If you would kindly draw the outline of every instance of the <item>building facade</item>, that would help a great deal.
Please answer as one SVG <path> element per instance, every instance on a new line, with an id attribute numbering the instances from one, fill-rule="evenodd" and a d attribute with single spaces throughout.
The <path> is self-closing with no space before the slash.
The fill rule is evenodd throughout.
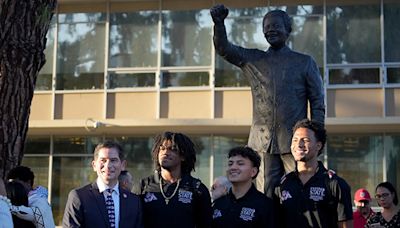
<path id="1" fill-rule="evenodd" d="M 182 132 L 191 136 L 197 145 L 198 155 L 195 175 L 209 187 L 214 177 L 225 174 L 227 152 L 231 147 L 246 144 L 252 116 L 251 89 L 239 70 L 216 55 L 212 41 L 212 23 L 208 8 L 221 2 L 231 10 L 225 22 L 229 40 L 238 45 L 265 50 L 269 47 L 262 33 L 262 18 L 269 10 L 278 8 L 287 11 L 293 19 L 293 30 L 288 45 L 293 49 L 313 56 L 320 68 L 326 95 L 326 124 L 328 139 L 325 152 L 321 158 L 327 166 L 345 178 L 354 190 L 364 186 L 372 193 L 378 183 L 385 180 L 391 181 L 400 189 L 400 65 L 400 27 L 396 24 L 400 14 L 400 2 L 392 0 L 254 0 L 247 1 L 233 0 L 154 0 L 90 1 L 60 0 L 49 32 L 46 53 L 47 61 L 36 82 L 36 89 L 31 108 L 30 125 L 23 164 L 32 167 L 36 175 L 36 183 L 48 187 L 56 224 L 60 224 L 68 193 L 71 189 L 94 180 L 95 176 L 90 164 L 95 145 L 106 138 L 120 141 L 128 154 L 128 169 L 136 180 L 152 173 L 151 148 L 154 135 L 166 130 Z"/>

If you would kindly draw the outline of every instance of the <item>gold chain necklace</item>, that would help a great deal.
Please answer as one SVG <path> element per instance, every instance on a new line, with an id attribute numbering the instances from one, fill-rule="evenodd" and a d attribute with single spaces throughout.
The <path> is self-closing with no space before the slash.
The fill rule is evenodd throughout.
<path id="1" fill-rule="evenodd" d="M 163 190 L 162 183 L 162 177 L 159 183 L 160 187 L 160 189 L 161 193 L 164 198 L 166 205 L 168 205 L 170 199 L 172 199 L 176 193 L 179 187 L 180 183 L 181 178 L 177 180 L 177 184 L 172 194 L 170 195 L 172 196 L 167 197 L 164 192 Z"/>

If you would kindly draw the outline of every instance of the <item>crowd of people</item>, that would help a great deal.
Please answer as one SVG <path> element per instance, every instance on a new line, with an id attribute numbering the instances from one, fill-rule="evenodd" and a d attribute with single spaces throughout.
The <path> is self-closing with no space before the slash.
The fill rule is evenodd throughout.
<path id="1" fill-rule="evenodd" d="M 333 171 L 325 168 L 323 164 L 318 158 L 322 151 L 326 140 L 326 132 L 323 126 L 317 122 L 305 119 L 296 123 L 291 144 L 291 151 L 296 163 L 296 169 L 282 177 L 280 182 L 274 189 L 273 198 L 255 189 L 254 180 L 259 172 L 261 159 L 258 153 L 248 146 L 235 147 L 228 151 L 226 176 L 217 177 L 210 190 L 198 179 L 190 175 L 194 170 L 196 159 L 195 145 L 189 137 L 181 133 L 165 132 L 157 136 L 152 150 L 155 172 L 137 183 L 132 183 L 132 175 L 126 171 L 125 153 L 118 143 L 111 141 L 102 142 L 95 148 L 92 166 L 98 177 L 94 182 L 72 190 L 69 194 L 62 223 L 62 227 L 117 227 L 121 228 L 130 227 L 188 227 L 301 227 L 400 227 L 400 213 L 396 188 L 389 182 L 380 183 L 376 188 L 375 197 L 382 210 L 375 213 L 370 207 L 372 198 L 367 190 L 363 188 L 356 191 L 354 197 L 355 210 L 353 213 L 349 184 Z M 47 199 L 47 190 L 40 186 L 34 188 L 34 173 L 27 167 L 19 166 L 9 171 L 5 184 L 0 180 L 0 227 L 55 227 L 51 209 Z"/>

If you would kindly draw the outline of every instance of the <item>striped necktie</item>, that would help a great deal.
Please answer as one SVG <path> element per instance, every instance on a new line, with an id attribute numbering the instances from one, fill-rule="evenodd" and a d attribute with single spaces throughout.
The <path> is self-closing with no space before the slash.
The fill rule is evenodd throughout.
<path id="1" fill-rule="evenodd" d="M 112 195 L 113 189 L 107 189 L 106 192 L 106 207 L 109 219 L 110 226 L 111 228 L 115 227 L 115 217 L 114 202 L 112 198 Z"/>

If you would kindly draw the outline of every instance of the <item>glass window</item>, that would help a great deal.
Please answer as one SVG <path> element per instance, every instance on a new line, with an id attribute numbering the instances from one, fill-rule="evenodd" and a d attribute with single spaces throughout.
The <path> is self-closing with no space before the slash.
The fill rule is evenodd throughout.
<path id="1" fill-rule="evenodd" d="M 57 57 L 57 66 L 56 89 L 61 90 L 96 89 L 100 89 L 104 88 L 104 64 L 105 42 L 105 22 L 96 22 L 103 17 L 104 13 L 88 14 L 79 13 L 77 14 L 61 14 L 58 34 Z"/>
<path id="2" fill-rule="evenodd" d="M 387 83 L 400 83 L 400 68 L 387 68 Z"/>
<path id="3" fill-rule="evenodd" d="M 196 153 L 196 157 L 195 172 L 191 174 L 197 178 L 199 178 L 202 182 L 204 184 L 208 187 L 209 187 L 211 183 L 210 180 L 210 155 L 211 141 L 209 136 L 192 136 L 194 137 L 190 137 L 195 145 Z"/>
<path id="4" fill-rule="evenodd" d="M 38 186 L 42 186 L 46 188 L 48 188 L 48 184 L 49 164 L 49 158 L 47 157 L 33 157 L 25 155 L 22 160 L 22 164 L 21 165 L 31 168 L 33 172 L 35 177 L 34 180 L 34 187 Z"/>
<path id="5" fill-rule="evenodd" d="M 40 71 L 36 81 L 35 90 L 51 90 L 52 88 L 52 80 L 53 66 L 53 62 L 54 54 L 53 56 L 54 48 L 54 42 L 55 24 L 55 20 L 52 20 L 52 22 L 50 26 L 47 34 L 46 37 L 47 38 L 46 47 L 44 51 L 46 62 Z M 53 19 L 55 18 L 54 16 Z"/>
<path id="6" fill-rule="evenodd" d="M 118 88 L 145 87 L 154 87 L 155 85 L 155 73 L 128 73 L 124 74 L 114 73 L 110 73 L 109 76 L 109 84 L 110 82 L 109 88 L 112 89 Z"/>
<path id="7" fill-rule="evenodd" d="M 96 173 L 93 170 L 91 165 L 92 157 L 54 157 L 53 162 L 53 166 L 52 171 L 53 175 L 52 186 L 52 195 L 51 202 L 54 220 L 56 225 L 61 225 L 64 211 L 68 196 L 69 193 L 72 189 L 86 185 L 95 181 L 97 177 Z"/>
<path id="8" fill-rule="evenodd" d="M 157 65 L 158 35 L 158 11 L 140 11 L 142 12 L 118 13 L 112 13 L 110 16 L 110 26 L 109 57 L 109 67 L 149 67 Z"/>
<path id="9" fill-rule="evenodd" d="M 384 37 L 385 45 L 384 43 L 385 49 L 385 61 L 392 62 L 400 62 L 400 52 L 397 50 L 400 45 L 400 39 L 399 41 L 400 33 L 400 26 L 398 26 L 398 21 L 400 13 L 400 6 L 399 2 L 394 3 L 394 1 L 385 1 L 391 3 L 384 4 Z"/>
<path id="10" fill-rule="evenodd" d="M 54 137 L 54 154 L 93 154 L 95 148 L 98 143 L 102 142 L 101 138 L 99 137 Z"/>
<path id="11" fill-rule="evenodd" d="M 347 68 L 343 69 L 330 69 L 329 72 L 329 83 L 330 85 L 337 84 L 379 84 L 380 82 L 380 73 L 378 68 L 372 69 L 362 69 Z"/>
<path id="12" fill-rule="evenodd" d="M 208 86 L 209 84 L 209 73 L 207 72 L 162 72 L 162 87 L 166 87 L 185 86 Z"/>
<path id="13" fill-rule="evenodd" d="M 256 48 L 262 50 L 266 50 L 269 46 L 263 35 L 262 26 L 262 19 L 266 11 L 264 8 L 257 8 L 253 9 L 235 9 L 230 12 L 229 17 L 225 21 L 228 40 L 232 43 L 239 46 L 247 48 Z M 217 54 L 216 58 L 215 75 L 215 85 L 218 87 L 241 87 L 250 86 L 247 80 L 243 75 L 242 71 L 237 67 L 232 64 L 225 61 L 222 57 Z M 246 15 L 258 15 L 258 17 L 246 17 Z"/>
<path id="14" fill-rule="evenodd" d="M 217 55 L 215 59 L 216 59 L 215 74 L 215 86 L 218 87 L 248 87 L 249 83 L 243 74 L 241 70 L 241 69 L 230 63 L 224 60 L 221 56 Z"/>
<path id="15" fill-rule="evenodd" d="M 274 5 L 281 5 L 283 1 L 277 0 L 279 1 L 270 0 L 270 4 L 271 4 L 270 10 L 278 9 L 283 10 L 289 13 L 289 15 L 298 15 L 305 16 L 310 15 L 323 14 L 323 2 L 322 0 L 316 1 L 314 1 L 315 5 L 297 5 L 295 2 L 290 5 L 282 6 L 275 7 Z"/>
<path id="16" fill-rule="evenodd" d="M 247 48 L 255 48 L 265 50 L 269 47 L 269 45 L 264 37 L 262 25 L 262 17 L 239 17 L 237 18 L 229 18 L 225 20 L 225 23 L 228 40 L 232 43 L 239 46 Z"/>
<path id="17" fill-rule="evenodd" d="M 107 138 L 110 140 L 116 141 L 123 147 L 126 157 L 127 165 L 126 167 L 129 171 L 133 177 L 134 183 L 138 183 L 140 179 L 149 176 L 153 174 L 154 172 L 152 157 L 151 151 L 153 146 L 154 142 L 153 138 L 149 137 L 129 137 L 121 136 L 119 137 Z"/>
<path id="18" fill-rule="evenodd" d="M 373 1 L 377 4 L 349 5 L 327 5 L 326 13 L 327 19 L 327 63 L 353 63 L 376 62 L 381 62 L 380 19 L 380 1 Z"/>
<path id="19" fill-rule="evenodd" d="M 266 13 L 268 12 L 268 8 L 266 7 L 260 7 L 242 8 L 231 8 L 227 7 L 229 8 L 229 12 L 228 16 L 226 20 L 228 20 L 231 18 L 240 18 L 240 17 L 244 18 L 248 17 L 249 18 L 263 18 Z M 242 4 L 245 5 L 247 4 Z"/>
<path id="20" fill-rule="evenodd" d="M 351 186 L 352 194 L 359 188 L 365 188 L 371 193 L 375 192 L 375 188 L 378 183 L 382 182 L 383 178 L 383 137 L 378 135 L 372 135 L 368 136 L 360 135 L 332 135 L 328 136 L 327 145 L 328 167 L 336 172 L 340 176 L 345 179 L 347 183 Z"/>
<path id="21" fill-rule="evenodd" d="M 395 134 L 397 135 L 386 135 L 385 138 L 386 160 L 386 165 L 387 181 L 391 182 L 395 187 L 397 190 L 397 192 L 399 192 L 400 186 L 400 152 L 399 154 L 400 148 L 400 134 Z"/>
<path id="22" fill-rule="evenodd" d="M 40 137 L 34 136 L 30 136 L 28 137 L 27 137 L 25 145 L 25 150 L 24 154 L 50 154 L 50 137 L 46 137 L 38 136 Z"/>
<path id="23" fill-rule="evenodd" d="M 58 14 L 58 19 L 59 23 L 68 23 L 66 24 L 72 23 L 91 22 L 102 22 L 106 21 L 106 14 L 104 13 L 98 12 L 96 13 L 64 13 Z"/>
<path id="24" fill-rule="evenodd" d="M 320 17 L 316 16 L 312 17 L 294 16 L 293 19 L 292 32 L 289 37 L 288 41 L 293 50 L 310 55 L 314 58 L 318 66 L 323 66 L 323 25 L 322 16 Z"/>
<path id="25" fill-rule="evenodd" d="M 207 66 L 211 65 L 211 18 L 209 14 L 209 9 L 202 10 L 182 11 L 162 11 L 162 66 Z"/>
<path id="26" fill-rule="evenodd" d="M 213 140 L 214 159 L 213 176 L 214 178 L 219 176 L 223 176 L 226 175 L 227 166 L 228 162 L 228 158 L 227 158 L 229 150 L 234 147 L 247 145 L 248 136 L 216 136 L 212 138 L 214 139 Z"/>

